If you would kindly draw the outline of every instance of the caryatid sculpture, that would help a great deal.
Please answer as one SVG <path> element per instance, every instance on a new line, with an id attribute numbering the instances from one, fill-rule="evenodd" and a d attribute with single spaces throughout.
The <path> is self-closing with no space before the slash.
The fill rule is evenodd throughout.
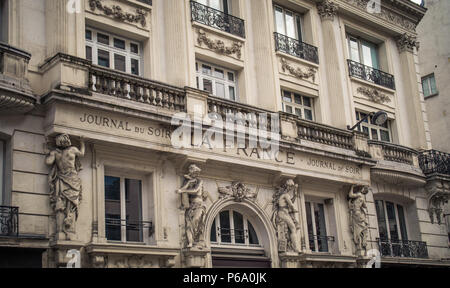
<path id="1" fill-rule="evenodd" d="M 205 223 L 206 209 L 204 202 L 207 198 L 207 194 L 204 189 L 203 182 L 199 177 L 200 171 L 202 170 L 193 164 L 189 166 L 188 175 L 184 175 L 184 182 L 182 187 L 176 191 L 178 193 L 182 195 L 182 205 L 185 210 L 186 235 L 187 243 L 187 248 L 191 248 L 195 246 L 199 248 L 203 248 L 203 236 L 205 228 Z"/>
<path id="2" fill-rule="evenodd" d="M 350 225 L 351 231 L 353 234 L 353 239 L 357 249 L 357 253 L 361 253 L 362 251 L 366 251 L 369 230 L 368 213 L 368 209 L 366 203 L 365 196 L 369 191 L 369 187 L 365 186 L 358 185 L 353 185 L 348 195 L 349 199 Z"/>
<path id="3" fill-rule="evenodd" d="M 272 220 L 277 231 L 279 247 L 279 251 L 288 252 L 289 250 L 297 253 L 301 252 L 301 248 L 298 233 L 300 226 L 295 216 L 298 212 L 294 205 L 295 201 L 298 196 L 298 186 L 292 179 L 288 179 L 278 190 L 274 195 L 274 212 Z"/>
<path id="4" fill-rule="evenodd" d="M 75 224 L 78 217 L 78 210 L 80 202 L 82 198 L 82 182 L 78 174 L 81 169 L 80 157 L 84 157 L 85 153 L 85 146 L 83 138 L 80 136 L 80 150 L 76 147 L 72 146 L 69 135 L 65 134 L 61 134 L 55 138 L 56 148 L 50 151 L 46 146 L 47 157 L 46 158 L 46 164 L 52 166 L 48 179 L 50 190 L 50 198 L 51 204 L 56 214 L 57 233 L 64 233 L 66 237 L 71 233 L 75 233 Z"/>

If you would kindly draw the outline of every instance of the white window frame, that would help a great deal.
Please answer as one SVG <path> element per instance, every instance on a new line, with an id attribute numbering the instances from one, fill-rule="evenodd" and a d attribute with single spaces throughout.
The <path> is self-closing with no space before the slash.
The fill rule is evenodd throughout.
<path id="1" fill-rule="evenodd" d="M 308 209 L 306 203 L 310 203 L 310 207 L 311 219 L 313 228 L 313 232 L 312 235 L 317 236 L 317 230 L 314 212 L 314 205 L 312 204 L 321 204 L 323 205 L 325 221 L 325 227 L 326 235 L 324 236 L 331 236 L 333 235 L 329 235 L 330 231 L 329 219 L 327 206 L 324 199 L 316 199 L 306 198 L 305 201 L 305 209 Z M 318 238 L 314 239 L 314 243 L 315 247 L 310 247 L 310 250 L 315 253 L 331 253 L 333 249 L 332 245 L 329 244 L 327 238 L 327 243 L 328 251 L 326 252 L 320 252 L 319 249 Z M 309 239 L 310 231 L 307 231 L 308 237 L 308 246 L 309 244 Z M 304 220 L 307 222 L 307 219 Z"/>
<path id="2" fill-rule="evenodd" d="M 142 228 L 142 242 L 127 241 L 126 236 L 126 226 L 123 225 L 126 224 L 126 206 L 125 179 L 136 180 L 141 181 L 141 219 L 138 221 L 151 221 L 146 219 L 149 217 L 145 213 L 148 209 L 147 205 L 148 201 L 148 194 L 145 188 L 147 186 L 145 181 L 145 177 L 138 175 L 134 175 L 123 173 L 118 173 L 105 171 L 104 177 L 111 177 L 120 178 L 120 207 L 121 213 L 120 217 L 121 227 L 121 241 L 107 239 L 108 242 L 115 243 L 134 243 L 143 244 L 148 243 L 150 239 L 149 234 L 149 228 Z M 105 195 L 104 202 L 108 201 L 106 198 L 105 191 L 106 185 L 105 183 L 104 188 L 103 195 Z M 106 236 L 106 205 L 105 207 L 105 238 Z"/>
<path id="3" fill-rule="evenodd" d="M 224 85 L 224 99 L 237 102 L 239 101 L 237 72 L 226 68 L 209 63 L 196 60 L 196 68 L 197 88 L 204 91 L 203 81 L 204 79 L 208 80 L 212 82 L 212 95 L 216 97 L 223 98 L 218 96 L 217 95 L 217 84 L 219 83 Z M 203 65 L 211 67 L 212 75 L 204 74 L 203 72 Z M 224 72 L 224 78 L 214 76 L 214 72 L 216 69 Z M 229 87 L 233 87 L 235 92 L 235 99 L 230 99 Z M 228 73 L 233 73 L 234 81 L 229 80 Z"/>
<path id="4" fill-rule="evenodd" d="M 226 245 L 227 246 L 237 246 L 241 248 L 244 247 L 254 247 L 258 248 L 262 247 L 261 244 L 261 238 L 254 224 L 248 218 L 245 213 L 232 209 L 225 209 L 219 212 L 214 220 L 216 229 L 215 233 L 216 235 L 216 241 L 210 243 L 213 245 L 222 246 Z M 224 212 L 229 211 L 230 229 L 230 234 L 231 242 L 221 242 L 221 236 L 219 231 L 220 223 L 220 213 Z M 235 243 L 234 222 L 233 214 L 235 211 L 243 216 L 244 232 L 245 243 Z M 250 244 L 249 241 L 248 222 L 251 223 L 255 231 L 259 244 Z M 213 227 L 211 224 L 211 228 Z"/>
<path id="5" fill-rule="evenodd" d="M 299 41 L 299 42 L 303 42 L 303 37 L 304 33 L 303 28 L 303 15 L 301 14 L 285 8 L 279 5 L 275 5 L 273 6 L 274 14 L 274 24 L 275 32 L 276 32 L 285 36 L 289 37 L 291 37 L 287 35 L 287 30 L 286 13 L 289 13 L 293 16 L 294 20 L 295 37 L 292 38 L 295 39 Z M 284 31 L 278 31 L 277 20 L 276 16 L 277 10 L 277 9 L 281 9 L 283 16 L 283 21 Z M 297 30 L 299 30 L 297 24 L 297 19 L 299 19 L 300 23 L 300 31 Z"/>
<path id="6" fill-rule="evenodd" d="M 315 121 L 314 101 L 314 97 L 305 96 L 300 93 L 290 91 L 290 90 L 283 89 L 281 90 L 282 96 L 282 106 L 283 112 L 298 116 L 295 109 L 299 109 L 301 112 L 301 117 L 299 118 L 304 119 L 310 121 Z M 305 116 L 305 110 L 310 110 L 312 115 L 312 119 L 306 119 Z M 289 102 L 285 101 L 285 92 L 290 93 L 291 95 L 291 102 Z M 295 95 L 299 95 L 300 96 L 302 100 L 302 104 L 299 104 L 295 102 Z M 311 106 L 312 107 L 305 106 L 304 103 L 304 98 L 308 98 L 310 100 Z M 285 106 L 289 106 L 292 107 L 292 113 L 287 112 L 287 107 Z"/>
<path id="7" fill-rule="evenodd" d="M 363 127 L 364 127 L 368 128 L 369 132 L 369 136 L 368 134 L 370 140 L 380 141 L 388 143 L 393 143 L 392 133 L 391 128 L 391 120 L 387 120 L 386 124 L 388 128 L 372 124 L 372 120 L 371 122 L 372 117 L 369 116 L 369 118 L 367 118 L 367 122 L 362 121 L 364 122 L 358 125 L 358 131 L 363 132 Z M 388 132 L 390 141 L 388 142 L 384 140 L 381 140 L 381 135 L 380 131 L 383 131 Z M 368 113 L 356 110 L 356 113 L 360 116 L 357 116 L 356 120 L 358 121 L 362 119 L 361 113 L 365 114 L 366 115 L 370 113 Z M 372 134 L 372 129 L 378 130 L 377 131 L 378 139 L 373 139 Z"/>
<path id="8" fill-rule="evenodd" d="M 85 39 L 86 46 L 92 48 L 92 63 L 98 66 L 98 49 L 103 50 L 109 53 L 110 67 L 107 68 L 120 72 L 129 74 L 137 76 L 142 76 L 143 60 L 142 46 L 140 42 L 97 29 L 87 26 L 85 30 L 91 31 L 92 40 Z M 114 56 L 115 54 L 120 55 L 125 57 L 125 71 L 115 70 L 115 61 Z M 109 45 L 97 42 L 97 37 L 98 33 L 106 35 L 109 37 Z M 137 75 L 131 73 L 131 59 L 138 60 L 138 66 L 139 72 Z M 125 41 L 125 50 L 118 48 L 114 47 L 114 39 Z M 134 44 L 138 46 L 138 54 L 131 52 L 131 44 Z"/>
<path id="9" fill-rule="evenodd" d="M 372 68 L 375 69 L 380 70 L 380 64 L 379 49 L 379 45 L 370 41 L 367 40 L 360 37 L 354 36 L 350 34 L 347 34 L 348 54 L 348 59 L 359 63 Z M 377 67 L 373 67 L 373 63 L 369 64 L 364 62 L 363 51 L 363 42 L 374 45 L 375 47 L 377 63 Z M 351 42 L 352 40 L 358 43 L 358 62 L 353 59 L 352 60 L 351 50 Z"/>
<path id="10" fill-rule="evenodd" d="M 404 204 L 393 201 L 389 199 L 373 199 L 376 201 L 382 201 L 383 203 L 384 214 L 388 239 L 392 240 L 388 215 L 386 202 L 390 202 L 390 203 L 394 204 L 394 208 L 395 212 L 397 229 L 398 236 L 398 240 L 400 241 L 405 240 L 410 240 L 408 239 L 402 239 L 402 235 L 400 223 L 399 219 L 398 206 L 398 205 L 402 207 L 403 209 L 405 224 L 406 233 L 409 239 L 410 233 L 408 228 L 409 226 L 407 214 L 407 209 Z M 380 237 L 379 230 L 379 223 L 377 227 L 378 236 Z M 377 222 L 378 222 L 378 218 L 377 217 Z"/>
<path id="11" fill-rule="evenodd" d="M 434 96 L 439 94 L 437 87 L 437 85 L 435 75 L 436 74 L 432 73 L 424 77 L 422 77 L 422 86 L 424 97 L 429 97 Z M 436 91 L 433 93 L 431 85 L 431 81 L 432 79 L 434 80 L 434 84 Z M 429 83 L 428 84 L 429 91 L 425 91 L 424 84 L 425 81 Z M 427 96 L 426 92 L 430 92 L 429 93 Z"/>

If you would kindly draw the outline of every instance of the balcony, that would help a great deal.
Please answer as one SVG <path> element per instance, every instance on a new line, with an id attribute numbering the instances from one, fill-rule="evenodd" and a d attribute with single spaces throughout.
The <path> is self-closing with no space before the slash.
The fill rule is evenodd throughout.
<path id="1" fill-rule="evenodd" d="M 193 21 L 209 26 L 242 38 L 245 38 L 245 27 L 244 20 L 225 13 L 221 11 L 199 3 L 195 1 L 191 1 L 191 16 Z"/>
<path id="2" fill-rule="evenodd" d="M 335 241 L 335 237 L 333 236 L 325 236 L 308 234 L 309 241 L 309 245 L 312 252 L 320 252 L 331 253 L 333 252 L 333 248 Z"/>
<path id="3" fill-rule="evenodd" d="M 377 146 L 381 147 L 381 151 L 383 159 L 389 161 L 406 164 L 410 165 L 414 165 L 414 157 L 417 157 L 418 152 L 412 149 L 402 146 L 387 142 L 369 140 L 371 141 L 368 141 L 369 145 L 373 146 Z"/>
<path id="4" fill-rule="evenodd" d="M 350 77 L 354 77 L 363 80 L 385 87 L 390 89 L 395 90 L 395 80 L 393 75 L 384 72 L 351 60 L 347 60 L 348 64 L 349 73 Z"/>
<path id="5" fill-rule="evenodd" d="M 27 79 L 28 65 L 31 56 L 29 53 L 0 42 L 0 114 L 15 114 L 26 113 L 32 110 L 36 103 L 36 99 L 32 92 Z"/>
<path id="6" fill-rule="evenodd" d="M 427 242 L 405 240 L 401 240 L 381 239 L 377 238 L 379 250 L 382 257 L 395 257 L 418 258 L 428 258 Z"/>
<path id="7" fill-rule="evenodd" d="M 314 63 L 319 64 L 318 52 L 318 48 L 303 42 L 298 41 L 297 39 L 291 38 L 281 34 L 275 32 L 274 35 L 275 43 L 275 47 L 276 51 L 279 51 L 301 59 L 303 59 Z"/>
<path id="8" fill-rule="evenodd" d="M 431 151 L 426 151 L 422 153 L 419 157 L 419 164 L 425 175 L 437 174 L 441 174 L 445 175 L 450 176 L 450 154 L 434 150 L 429 150 Z"/>
<path id="9" fill-rule="evenodd" d="M 19 233 L 19 207 L 0 206 L 0 236 L 14 237 L 18 237 Z"/>

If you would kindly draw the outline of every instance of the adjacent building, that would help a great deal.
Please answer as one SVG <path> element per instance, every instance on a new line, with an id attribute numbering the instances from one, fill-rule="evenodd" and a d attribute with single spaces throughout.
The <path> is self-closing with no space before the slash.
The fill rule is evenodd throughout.
<path id="1" fill-rule="evenodd" d="M 380 7 L 372 7 L 370 0 L 79 0 L 1 0 L 0 89 L 0 172 L 1 202 L 0 265 L 35 267 L 64 267 L 78 259 L 81 267 L 365 267 L 372 258 L 379 256 L 382 267 L 403 266 L 416 267 L 449 266 L 448 228 L 442 211 L 450 190 L 449 154 L 434 151 L 418 65 L 416 29 L 427 9 L 406 0 L 383 0 Z M 236 134 L 219 125 L 237 129 Z"/>

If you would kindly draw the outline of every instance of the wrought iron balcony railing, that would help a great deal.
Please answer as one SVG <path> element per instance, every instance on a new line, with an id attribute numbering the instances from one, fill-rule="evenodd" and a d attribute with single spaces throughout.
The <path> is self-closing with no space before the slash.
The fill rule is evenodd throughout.
<path id="1" fill-rule="evenodd" d="M 19 207 L 0 206 L 0 236 L 9 236 L 18 237 L 19 233 Z"/>
<path id="2" fill-rule="evenodd" d="M 131 242 L 143 242 L 143 235 L 144 231 L 148 231 L 148 237 L 152 236 L 154 231 L 153 227 L 153 223 L 150 221 L 135 221 L 119 219 L 110 218 L 106 218 L 105 221 L 106 231 L 106 235 L 108 240 L 115 240 L 119 241 L 122 240 L 121 234 L 122 232 L 122 228 L 124 227 L 126 234 L 126 241 Z"/>
<path id="3" fill-rule="evenodd" d="M 218 227 L 217 226 L 218 236 L 222 238 L 222 242 L 230 242 L 231 244 L 231 239 L 235 239 L 235 242 L 244 244 L 245 243 L 245 239 L 249 238 L 248 231 L 249 230 L 243 229 L 234 229 Z"/>
<path id="4" fill-rule="evenodd" d="M 363 80 L 368 81 L 373 83 L 390 89 L 395 90 L 395 80 L 393 75 L 387 73 L 365 65 L 356 62 L 349 59 L 348 62 L 349 75 Z"/>
<path id="5" fill-rule="evenodd" d="M 379 141 L 370 140 L 368 144 L 379 145 L 382 147 L 383 158 L 386 160 L 401 163 L 412 165 L 414 164 L 414 156 L 418 157 L 417 156 L 418 152 L 414 150 L 407 147 L 402 146 L 391 143 Z"/>
<path id="6" fill-rule="evenodd" d="M 450 175 L 450 154 L 434 150 L 429 150 L 431 151 L 426 151 L 419 155 L 419 164 L 422 170 L 425 175 L 435 174 L 435 173 L 439 174 Z"/>
<path id="7" fill-rule="evenodd" d="M 405 240 L 401 240 L 381 239 L 377 238 L 379 249 L 381 256 L 394 257 L 420 258 L 428 258 L 427 242 Z"/>
<path id="8" fill-rule="evenodd" d="M 332 251 L 332 247 L 335 241 L 335 237 L 333 236 L 327 236 L 315 235 L 309 234 L 309 241 L 310 249 L 314 252 L 330 252 Z"/>
<path id="9" fill-rule="evenodd" d="M 274 32 L 275 46 L 276 50 L 290 55 L 299 58 L 318 64 L 319 64 L 318 49 L 317 47 L 308 44 L 303 42 L 297 41 L 299 40 Z"/>
<path id="10" fill-rule="evenodd" d="M 192 20 L 205 25 L 221 30 L 226 32 L 240 37 L 245 38 L 245 22 L 241 19 L 225 13 L 221 11 L 202 4 L 195 1 L 191 1 L 191 14 Z"/>

